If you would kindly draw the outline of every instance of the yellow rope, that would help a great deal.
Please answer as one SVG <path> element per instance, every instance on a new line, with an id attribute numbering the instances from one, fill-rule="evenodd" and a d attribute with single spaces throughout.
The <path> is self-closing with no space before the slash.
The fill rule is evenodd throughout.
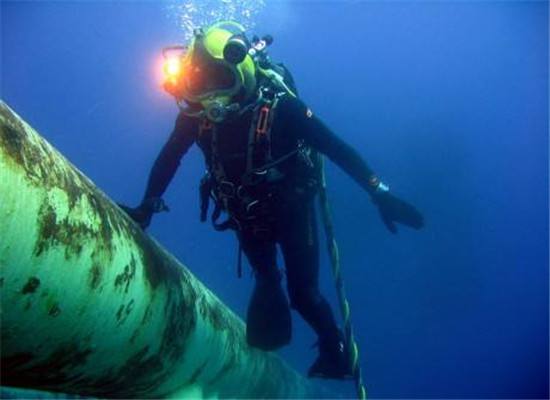
<path id="1" fill-rule="evenodd" d="M 353 334 L 350 309 L 349 304 L 346 298 L 342 274 L 340 266 L 340 261 L 337 243 L 335 239 L 330 206 L 326 190 L 326 178 L 324 164 L 324 159 L 319 154 L 318 161 L 319 175 L 321 180 L 319 196 L 322 216 L 333 275 L 342 316 L 344 323 L 344 333 L 346 342 L 349 349 L 351 366 L 356 388 L 358 399 L 366 399 L 366 389 L 363 382 L 359 360 L 359 350 Z"/>

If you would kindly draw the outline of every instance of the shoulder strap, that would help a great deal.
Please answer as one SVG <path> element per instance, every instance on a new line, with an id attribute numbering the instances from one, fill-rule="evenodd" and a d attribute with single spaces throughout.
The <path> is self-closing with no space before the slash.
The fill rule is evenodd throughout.
<path id="1" fill-rule="evenodd" d="M 212 134 L 211 135 L 210 140 L 210 160 L 206 162 L 210 170 L 208 171 L 217 183 L 222 182 L 226 180 L 226 174 L 220 159 L 218 144 L 218 129 L 217 125 L 211 122 L 208 118 L 204 117 L 201 121 L 199 127 L 199 138 L 208 133 Z"/>

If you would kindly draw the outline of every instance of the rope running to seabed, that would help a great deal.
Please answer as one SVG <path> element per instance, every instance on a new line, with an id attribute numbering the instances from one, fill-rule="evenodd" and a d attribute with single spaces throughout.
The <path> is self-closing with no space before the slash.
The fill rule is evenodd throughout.
<path id="1" fill-rule="evenodd" d="M 342 273 L 340 265 L 340 260 L 338 246 L 335 238 L 329 201 L 327 196 L 326 187 L 326 178 L 324 164 L 324 158 L 320 156 L 318 165 L 321 181 L 319 195 L 322 216 L 329 255 L 340 308 L 344 323 L 344 334 L 346 342 L 350 350 L 350 360 L 353 376 L 355 383 L 358 399 L 367 399 L 366 390 L 363 382 L 360 364 L 358 347 L 354 337 L 349 304 L 346 297 Z"/>

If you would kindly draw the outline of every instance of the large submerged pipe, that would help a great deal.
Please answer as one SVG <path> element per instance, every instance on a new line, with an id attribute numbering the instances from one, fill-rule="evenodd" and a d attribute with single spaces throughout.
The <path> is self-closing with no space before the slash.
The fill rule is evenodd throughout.
<path id="1" fill-rule="evenodd" d="M 295 398 L 320 396 L 313 386 L 282 362 L 277 356 L 250 348 L 246 345 L 242 321 L 231 312 L 178 261 L 147 235 L 92 183 L 5 104 L 0 101 L 0 283 L 2 312 L 1 337 L 1 381 L 3 385 L 98 397 L 148 398 L 203 398 L 222 397 L 245 398 Z"/>

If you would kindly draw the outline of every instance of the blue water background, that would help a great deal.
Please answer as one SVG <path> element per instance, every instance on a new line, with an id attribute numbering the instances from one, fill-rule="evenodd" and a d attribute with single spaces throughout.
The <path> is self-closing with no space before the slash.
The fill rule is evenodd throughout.
<path id="1" fill-rule="evenodd" d="M 418 233 L 404 228 L 395 237 L 386 231 L 367 195 L 335 165 L 327 165 L 336 229 L 366 382 L 371 397 L 547 398 L 548 392 L 548 3 L 543 1 L 379 2 L 299 2 L 270 2 L 260 17 L 258 33 L 272 33 L 276 39 L 271 53 L 293 70 L 304 101 L 346 141 L 357 148 L 395 193 L 417 205 L 426 216 L 427 228 Z M 183 35 L 167 14 L 165 4 L 154 2 L 2 2 L 1 97 L 41 133 L 113 199 L 135 205 L 141 199 L 149 169 L 172 128 L 178 110 L 156 81 L 160 47 L 178 41 Z M 221 234 L 198 222 L 198 182 L 204 170 L 202 156 L 196 148 L 187 155 L 165 197 L 173 211 L 156 217 L 149 231 L 240 315 L 244 315 L 252 280 L 247 272 L 242 280 L 235 278 L 236 242 L 230 233 Z M 297 369 L 304 372 L 313 358 L 313 334 L 296 315 L 294 342 L 280 353 Z M 336 300 L 326 259 L 323 254 L 321 287 L 334 305 Z M 340 395 L 354 394 L 349 384 L 330 384 Z"/>

